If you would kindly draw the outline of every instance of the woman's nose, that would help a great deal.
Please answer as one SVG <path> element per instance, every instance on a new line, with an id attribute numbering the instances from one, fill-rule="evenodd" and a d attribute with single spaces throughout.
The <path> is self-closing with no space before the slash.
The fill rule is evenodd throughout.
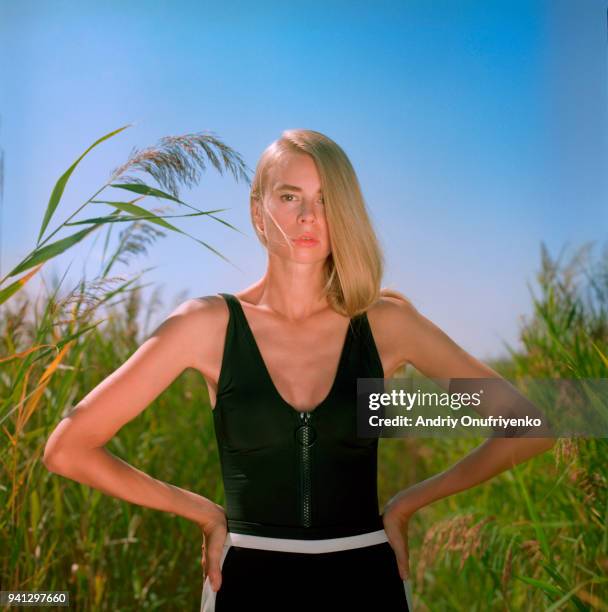
<path id="1" fill-rule="evenodd" d="M 315 219 L 315 214 L 314 207 L 311 203 L 304 200 L 300 208 L 299 213 L 299 218 L 303 220 Z"/>

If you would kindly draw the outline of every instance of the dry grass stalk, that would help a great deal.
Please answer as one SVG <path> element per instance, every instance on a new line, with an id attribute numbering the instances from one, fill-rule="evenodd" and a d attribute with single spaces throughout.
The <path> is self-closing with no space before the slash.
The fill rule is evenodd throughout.
<path id="1" fill-rule="evenodd" d="M 425 535 L 421 550 L 421 555 L 417 565 L 417 583 L 422 587 L 425 569 L 435 565 L 444 558 L 447 552 L 461 552 L 459 569 L 462 570 L 467 558 L 474 555 L 481 556 L 485 550 L 485 546 L 482 537 L 483 528 L 488 522 L 493 521 L 495 517 L 489 516 L 475 523 L 475 516 L 471 514 L 465 514 L 442 521 L 431 527 Z"/>

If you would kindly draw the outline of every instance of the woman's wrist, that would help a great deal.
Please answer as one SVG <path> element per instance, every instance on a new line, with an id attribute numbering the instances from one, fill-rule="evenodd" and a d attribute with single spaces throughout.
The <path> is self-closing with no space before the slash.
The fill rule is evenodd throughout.
<path id="1" fill-rule="evenodd" d="M 174 512 L 200 525 L 205 525 L 211 520 L 215 519 L 222 507 L 211 500 L 194 492 L 171 485 L 178 497 L 175 501 L 179 511 L 175 510 Z"/>
<path id="2" fill-rule="evenodd" d="M 386 508 L 393 505 L 398 505 L 400 514 L 411 516 L 417 511 L 438 499 L 436 487 L 438 486 L 438 482 L 437 477 L 432 477 L 411 486 L 398 492 L 391 498 L 387 501 Z M 433 495 L 433 488 L 435 493 Z"/>

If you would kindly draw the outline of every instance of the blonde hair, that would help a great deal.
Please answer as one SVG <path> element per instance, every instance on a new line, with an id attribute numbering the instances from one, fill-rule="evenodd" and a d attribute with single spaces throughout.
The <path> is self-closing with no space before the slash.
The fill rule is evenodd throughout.
<path id="1" fill-rule="evenodd" d="M 324 269 L 325 278 L 324 291 L 328 301 L 334 310 L 349 317 L 363 313 L 382 296 L 392 297 L 411 303 L 409 299 L 396 290 L 380 287 L 384 269 L 384 257 L 368 213 L 357 176 L 349 159 L 341 147 L 328 137 L 316 131 L 303 129 L 291 129 L 283 132 L 280 137 L 265 149 L 257 164 L 250 191 L 250 213 L 253 226 L 260 242 L 268 249 L 267 238 L 257 225 L 254 210 L 257 203 L 264 208 L 268 185 L 269 172 L 287 153 L 309 154 L 315 162 L 320 177 L 331 248 Z M 268 214 L 279 231 L 283 232 L 266 207 Z"/>

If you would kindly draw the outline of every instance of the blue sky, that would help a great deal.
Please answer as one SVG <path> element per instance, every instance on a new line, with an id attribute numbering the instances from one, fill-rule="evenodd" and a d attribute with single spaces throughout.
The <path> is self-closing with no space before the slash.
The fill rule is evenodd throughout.
<path id="1" fill-rule="evenodd" d="M 537 1 L 282 2 L 40 1 L 0 2 L 0 69 L 4 79 L 0 94 L 0 144 L 5 156 L 4 198 L 1 222 L 1 273 L 5 273 L 33 248 L 54 182 L 88 146 L 103 134 L 131 122 L 134 126 L 95 149 L 76 170 L 50 228 L 54 228 L 94 192 L 133 149 L 153 145 L 163 136 L 210 130 L 242 154 L 251 169 L 264 148 L 286 128 L 303 127 L 324 132 L 344 147 L 357 172 L 387 259 L 385 283 L 407 294 L 420 310 L 473 355 L 486 359 L 503 353 L 503 340 L 517 347 L 518 318 L 531 310 L 528 282 L 534 285 L 543 240 L 553 255 L 595 239 L 597 251 L 605 244 L 608 226 L 607 183 L 607 0 Z M 155 265 L 144 281 L 163 286 L 164 316 L 179 298 L 242 290 L 264 275 L 266 257 L 250 226 L 247 186 L 210 170 L 196 188 L 181 193 L 183 199 L 202 209 L 231 208 L 222 215 L 245 236 L 204 217 L 176 220 L 177 225 L 228 255 L 240 271 L 189 239 L 172 233 L 149 249 L 149 256 L 133 260 L 128 274 Z M 91 252 L 90 276 L 95 272 L 101 247 L 90 242 L 45 266 L 42 277 L 48 279 L 73 261 L 70 277 L 75 283 L 82 269 L 82 257 Z"/>

